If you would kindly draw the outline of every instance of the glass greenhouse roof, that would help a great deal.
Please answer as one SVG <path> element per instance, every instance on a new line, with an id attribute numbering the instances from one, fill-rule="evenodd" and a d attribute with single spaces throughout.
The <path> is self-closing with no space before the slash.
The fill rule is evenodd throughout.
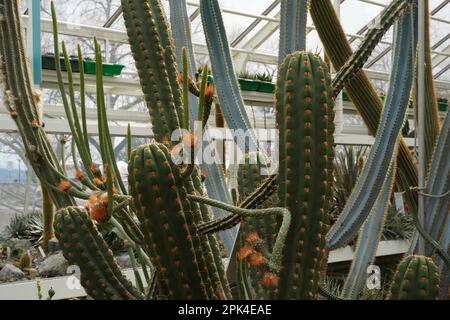
<path id="1" fill-rule="evenodd" d="M 248 55 L 253 52 L 269 55 L 273 55 L 278 45 L 278 28 L 272 26 L 277 24 L 279 9 L 279 0 L 242 1 L 238 0 L 220 0 L 226 30 L 231 47 L 239 50 L 235 57 Z M 95 27 L 106 27 L 116 30 L 124 31 L 123 20 L 120 14 L 120 0 L 58 0 L 56 7 L 59 20 L 81 25 Z M 447 0 L 431 0 L 430 5 L 432 18 L 431 31 L 431 39 L 435 56 L 435 77 L 444 80 L 450 80 L 450 64 L 449 60 L 450 52 L 450 24 L 446 17 L 450 16 L 450 7 Z M 343 28 L 350 37 L 353 46 L 357 47 L 361 35 L 367 30 L 367 26 L 382 10 L 388 0 L 341 0 L 340 11 Z M 368 63 L 366 67 L 374 70 L 385 71 L 389 69 L 389 51 L 392 32 L 388 32 Z M 192 24 L 193 41 L 199 44 L 205 43 L 198 7 L 198 1 L 193 0 L 187 2 Z M 308 50 L 321 52 L 321 45 L 316 32 L 311 30 L 308 36 Z M 250 71 L 265 71 L 267 63 L 259 63 L 249 58 L 249 64 L 240 67 L 254 69 Z M 50 0 L 42 0 L 42 16 L 45 20 L 50 18 Z M 167 1 L 163 1 L 167 14 L 171 15 Z M 198 52 L 199 61 L 205 61 L 205 54 Z M 44 48 L 51 45 L 51 39 L 43 43 Z M 132 69 L 132 60 L 126 62 L 126 67 Z M 26 1 L 22 10 L 26 13 Z M 91 38 L 90 34 L 86 33 L 86 38 Z M 308 26 L 312 27 L 310 18 Z M 274 70 L 274 65 L 269 70 Z"/>

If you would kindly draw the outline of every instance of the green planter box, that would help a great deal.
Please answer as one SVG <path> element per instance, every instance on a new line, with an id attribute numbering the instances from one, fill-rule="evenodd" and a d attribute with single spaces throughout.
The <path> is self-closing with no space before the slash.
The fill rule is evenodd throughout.
<path id="1" fill-rule="evenodd" d="M 248 91 L 258 91 L 259 89 L 260 83 L 256 81 L 252 80 L 245 79 L 239 78 L 238 81 L 240 85 L 241 90 Z"/>
<path id="2" fill-rule="evenodd" d="M 111 76 L 116 76 L 120 75 L 122 71 L 125 66 L 124 65 L 116 64 L 103 63 L 103 75 L 113 77 Z M 84 60 L 84 70 L 86 74 L 96 74 L 96 62 L 94 61 L 88 60 Z"/>
<path id="3" fill-rule="evenodd" d="M 448 107 L 448 103 L 443 102 L 439 102 L 439 109 L 442 113 L 443 112 L 447 111 Z"/>
<path id="4" fill-rule="evenodd" d="M 275 84 L 271 83 L 272 82 L 259 81 L 259 92 L 268 93 L 274 93 L 275 91 Z"/>
<path id="5" fill-rule="evenodd" d="M 42 69 L 52 70 L 56 70 L 55 62 L 55 58 L 54 55 L 43 55 L 42 58 Z M 78 72 L 80 71 L 78 59 L 70 59 L 70 61 L 71 67 L 73 72 Z M 60 58 L 60 63 L 62 72 L 63 71 L 67 71 L 66 67 L 65 60 L 64 58 Z"/>

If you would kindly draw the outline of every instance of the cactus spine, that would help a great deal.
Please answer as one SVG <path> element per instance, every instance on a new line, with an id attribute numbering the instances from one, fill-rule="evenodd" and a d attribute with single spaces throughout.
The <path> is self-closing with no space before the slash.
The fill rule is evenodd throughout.
<path id="1" fill-rule="evenodd" d="M 285 207 L 293 214 L 292 224 L 287 237 L 283 260 L 282 276 L 277 291 L 278 298 L 287 299 L 315 299 L 323 259 L 327 259 L 325 247 L 325 236 L 329 228 L 328 212 L 330 203 L 334 154 L 334 117 L 331 81 L 327 65 L 316 55 L 304 52 L 297 52 L 288 56 L 279 69 L 276 98 L 277 120 L 280 137 L 279 161 L 280 165 L 278 180 L 279 188 L 278 193 L 280 207 Z"/>
<path id="2" fill-rule="evenodd" d="M 434 263 L 431 258 L 416 255 L 406 257 L 398 266 L 390 290 L 390 300 L 437 300 L 439 296 L 439 274 L 437 266 Z"/>
<path id="3" fill-rule="evenodd" d="M 133 287 L 129 281 L 124 277 L 115 261 L 111 251 L 85 210 L 75 207 L 68 207 L 57 212 L 55 222 L 55 231 L 66 259 L 72 264 L 79 266 L 81 273 L 81 284 L 92 298 L 102 300 L 130 300 L 143 299 L 143 295 Z"/>

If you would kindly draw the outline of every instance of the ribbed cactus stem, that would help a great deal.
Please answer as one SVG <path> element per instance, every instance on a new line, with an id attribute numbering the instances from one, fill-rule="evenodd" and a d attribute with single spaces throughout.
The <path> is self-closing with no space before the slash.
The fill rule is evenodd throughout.
<path id="1" fill-rule="evenodd" d="M 145 239 L 145 243 L 151 259 L 158 272 L 161 294 L 170 299 L 218 299 L 227 297 L 227 289 L 217 270 L 217 262 L 214 258 L 214 245 L 206 239 L 200 239 L 195 233 L 195 224 L 202 223 L 203 219 L 197 205 L 191 202 L 186 198 L 187 192 L 193 191 L 194 187 L 190 181 L 182 178 L 178 167 L 172 163 L 169 152 L 165 146 L 161 144 L 143 145 L 133 152 L 129 164 L 129 184 L 137 214 L 141 224 Z"/>
<path id="2" fill-rule="evenodd" d="M 333 80 L 333 86 L 335 90 L 334 96 L 337 97 L 344 87 L 346 83 L 354 77 L 359 70 L 361 70 L 375 48 L 379 43 L 384 35 L 393 24 L 398 17 L 406 11 L 413 1 L 395 0 L 390 3 L 382 12 L 379 17 L 369 29 L 364 38 L 364 39 L 358 49 L 356 50 L 339 71 Z"/>
<path id="3" fill-rule="evenodd" d="M 94 224 L 85 210 L 75 207 L 68 207 L 57 212 L 55 223 L 55 231 L 65 257 L 70 263 L 79 266 L 81 273 L 81 283 L 88 295 L 95 299 L 104 300 L 130 300 L 143 299 L 143 295 L 133 287 L 131 283 L 124 277 L 115 261 L 111 251 Z"/>
<path id="4" fill-rule="evenodd" d="M 276 97 L 277 123 L 280 134 L 279 139 L 279 163 L 278 186 L 279 206 L 288 209 L 292 215 L 292 225 L 287 236 L 280 281 L 277 290 L 277 297 L 283 299 L 314 299 L 316 295 L 323 262 L 327 257 L 325 236 L 329 228 L 328 213 L 332 194 L 334 149 L 334 117 L 331 80 L 328 68 L 318 55 L 305 52 L 297 52 L 288 56 L 279 69 Z"/>
<path id="5" fill-rule="evenodd" d="M 332 1 L 311 1 L 310 8 L 310 13 L 321 40 L 328 55 L 336 70 L 339 70 L 347 61 L 351 56 L 353 52 L 331 2 Z M 383 104 L 377 92 L 364 72 L 359 72 L 351 81 L 347 83 L 346 88 L 348 94 L 367 126 L 371 135 L 375 135 L 380 121 Z M 418 185 L 418 173 L 414 158 L 411 152 L 401 137 L 398 158 L 398 165 L 399 173 L 397 176 L 397 181 L 399 185 L 403 190 L 408 191 L 409 187 Z M 410 192 L 406 192 L 405 198 L 411 210 L 417 210 L 417 197 Z"/>
<path id="6" fill-rule="evenodd" d="M 423 256 L 416 256 L 412 255 L 405 258 L 398 266 L 391 286 L 389 298 L 392 300 L 437 300 L 439 296 L 439 274 L 437 266 L 434 263 L 431 258 Z"/>

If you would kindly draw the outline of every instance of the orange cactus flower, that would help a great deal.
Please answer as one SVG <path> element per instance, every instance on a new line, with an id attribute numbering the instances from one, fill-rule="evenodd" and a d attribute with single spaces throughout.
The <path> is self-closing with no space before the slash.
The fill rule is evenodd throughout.
<path id="1" fill-rule="evenodd" d="M 91 217 L 91 219 L 100 223 L 105 221 L 106 220 L 108 215 L 107 212 L 107 206 L 100 204 L 96 204 L 98 205 L 92 206 L 89 209 L 90 219 Z"/>
<path id="2" fill-rule="evenodd" d="M 62 180 L 59 185 L 59 187 L 58 185 L 59 190 L 66 192 L 72 187 L 72 184 L 67 180 Z"/>
<path id="3" fill-rule="evenodd" d="M 259 252 L 254 252 L 256 253 L 251 254 L 249 258 L 249 262 L 251 266 L 256 267 L 263 265 L 266 261 L 266 259 L 263 254 Z"/>
<path id="4" fill-rule="evenodd" d="M 39 121 L 37 119 L 33 119 L 31 123 L 33 127 L 38 127 L 39 125 Z"/>
<path id="5" fill-rule="evenodd" d="M 275 274 L 270 272 L 266 272 L 268 273 L 265 273 L 262 279 L 262 284 L 267 287 L 277 287 L 279 282 L 279 277 Z"/>
<path id="6" fill-rule="evenodd" d="M 249 256 L 254 253 L 254 252 L 253 248 L 248 245 L 246 245 L 240 249 L 238 254 L 238 258 L 241 260 L 245 259 Z"/>
<path id="7" fill-rule="evenodd" d="M 83 180 L 85 178 L 85 174 L 81 171 L 76 170 L 78 171 L 75 172 L 75 176 L 77 180 Z"/>
<path id="8" fill-rule="evenodd" d="M 108 214 L 107 209 L 108 200 L 107 195 L 105 198 L 104 194 L 97 193 L 90 195 L 87 206 L 89 210 L 90 217 L 91 219 L 100 223 L 105 221 L 107 218 Z"/>
<path id="9" fill-rule="evenodd" d="M 250 232 L 247 236 L 245 240 L 251 244 L 255 244 L 262 241 L 257 232 Z"/>
<path id="10" fill-rule="evenodd" d="M 97 186 L 104 184 L 102 183 L 104 182 L 100 179 L 96 177 L 93 178 L 93 183 Z"/>

